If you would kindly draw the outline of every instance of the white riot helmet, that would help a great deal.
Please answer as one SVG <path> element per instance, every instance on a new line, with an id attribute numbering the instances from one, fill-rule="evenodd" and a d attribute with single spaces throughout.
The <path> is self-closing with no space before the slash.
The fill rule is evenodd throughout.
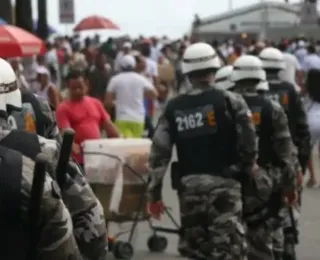
<path id="1" fill-rule="evenodd" d="M 8 91 L 6 95 L 6 102 L 7 106 L 12 107 L 16 109 L 21 109 L 22 107 L 22 99 L 20 90 L 18 87 L 17 82 L 16 75 L 11 65 L 6 61 L 2 59 L 0 61 L 1 74 L 3 75 L 3 83 L 7 88 Z"/>
<path id="2" fill-rule="evenodd" d="M 260 59 L 254 56 L 250 55 L 242 55 L 244 56 L 240 56 L 234 63 L 233 66 L 233 70 L 231 76 L 231 81 L 236 82 L 241 80 L 250 79 L 256 79 L 261 81 L 265 81 L 266 79 L 266 74 L 263 68 L 262 67 L 262 63 Z"/>
<path id="3" fill-rule="evenodd" d="M 209 69 L 216 70 L 220 68 L 221 67 L 221 63 L 219 58 L 216 53 L 216 52 L 209 44 L 205 43 L 196 43 L 191 45 L 185 50 L 183 57 L 182 68 L 183 75 L 184 74 L 188 74 L 191 72 L 205 70 Z"/>
<path id="4" fill-rule="evenodd" d="M 265 92 L 269 91 L 269 85 L 268 81 L 262 81 L 258 83 L 256 87 L 257 92 L 258 91 Z"/>
<path id="5" fill-rule="evenodd" d="M 229 65 L 228 65 L 221 68 L 216 72 L 215 77 L 215 86 L 218 88 L 224 89 L 226 90 L 231 88 L 235 85 L 234 84 L 230 79 L 233 70 L 233 66 Z"/>
<path id="6" fill-rule="evenodd" d="M 285 69 L 285 63 L 284 59 L 283 54 L 280 50 L 277 49 L 272 47 L 269 47 L 264 49 L 260 52 L 259 56 L 262 62 L 263 68 L 266 69 L 278 69 L 280 70 Z"/>

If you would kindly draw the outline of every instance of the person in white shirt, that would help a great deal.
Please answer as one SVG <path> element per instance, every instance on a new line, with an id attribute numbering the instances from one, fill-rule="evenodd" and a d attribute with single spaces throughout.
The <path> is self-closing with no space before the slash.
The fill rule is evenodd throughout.
<path id="1" fill-rule="evenodd" d="M 302 65 L 302 69 L 306 74 L 309 70 L 314 69 L 320 69 L 320 58 L 318 54 L 316 52 L 315 46 L 311 45 L 309 45 L 307 51 L 308 49 L 308 52 L 306 56 L 305 56 L 301 65 Z"/>
<path id="2" fill-rule="evenodd" d="M 145 75 L 148 79 L 150 79 L 154 86 L 157 86 L 158 70 L 158 63 L 150 58 L 151 54 L 151 45 L 147 42 L 145 42 L 141 47 L 141 53 L 145 58 L 146 62 L 146 66 Z"/>
<path id="3" fill-rule="evenodd" d="M 152 44 L 150 51 L 150 57 L 153 61 L 157 62 L 159 57 L 161 54 L 161 45 L 156 38 L 152 38 L 151 40 Z"/>
<path id="4" fill-rule="evenodd" d="M 150 58 L 151 52 L 151 43 L 148 41 L 146 41 L 142 44 L 141 49 L 141 54 L 144 58 L 146 63 L 146 67 L 144 72 L 144 76 L 148 79 L 155 88 L 158 89 L 159 83 L 158 79 L 159 75 L 158 66 L 157 62 L 156 62 Z M 154 116 L 157 104 L 157 102 L 146 98 L 145 103 L 146 101 L 146 107 L 149 107 L 146 111 L 146 116 L 145 121 L 148 128 L 149 137 L 151 137 L 151 133 L 155 132 L 154 131 Z"/>
<path id="5" fill-rule="evenodd" d="M 144 97 L 147 96 L 148 98 L 153 100 L 157 98 L 157 91 L 147 79 L 134 71 L 136 65 L 135 58 L 131 55 L 126 55 L 121 59 L 120 66 L 122 71 L 119 74 L 112 77 L 108 85 L 105 101 L 107 107 L 114 105 L 116 110 L 115 122 L 123 137 L 132 138 L 142 138 L 144 131 L 145 112 L 144 101 Z"/>
<path id="6" fill-rule="evenodd" d="M 306 84 L 307 97 L 305 98 L 305 102 L 310 133 L 311 135 L 311 146 L 319 145 L 320 137 L 320 90 L 319 86 L 320 78 L 320 70 L 312 69 L 308 72 Z M 308 186 L 313 186 L 317 184 L 316 177 L 314 173 L 314 165 L 311 157 L 310 156 L 309 166 L 310 178 L 309 176 Z"/>
<path id="7" fill-rule="evenodd" d="M 18 88 L 22 90 L 26 90 L 29 89 L 29 85 L 24 76 L 23 73 L 24 68 L 21 62 L 21 58 L 17 57 L 7 60 L 10 62 L 10 63 L 16 75 Z"/>
<path id="8" fill-rule="evenodd" d="M 304 41 L 300 40 L 300 42 L 299 40 L 297 44 L 297 48 L 294 53 L 294 54 L 297 58 L 300 64 L 302 64 L 304 59 L 308 54 L 308 52 L 306 48 L 306 43 Z"/>
<path id="9" fill-rule="evenodd" d="M 284 44 L 280 44 L 279 46 L 279 50 L 283 52 L 283 56 L 285 63 L 285 69 L 281 71 L 279 75 L 281 79 L 288 82 L 292 84 L 296 87 L 297 90 L 300 90 L 300 87 L 302 83 L 302 78 L 303 80 L 302 74 L 301 67 L 297 58 L 293 54 L 286 52 L 288 47 Z"/>
<path id="10" fill-rule="evenodd" d="M 45 63 L 49 70 L 51 78 L 51 80 L 59 89 L 60 87 L 60 77 L 59 64 L 57 50 L 55 45 L 49 42 L 48 42 L 46 48 L 47 46 L 47 52 L 45 55 Z"/>

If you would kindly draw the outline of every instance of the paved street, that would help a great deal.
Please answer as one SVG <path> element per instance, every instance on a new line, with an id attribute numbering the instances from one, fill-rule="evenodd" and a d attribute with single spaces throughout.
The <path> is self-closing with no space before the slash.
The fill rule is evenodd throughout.
<path id="1" fill-rule="evenodd" d="M 320 200 L 320 188 L 315 188 L 313 189 L 305 189 L 303 196 L 303 205 L 301 223 L 301 239 L 298 251 L 298 259 L 305 260 L 320 260 L 320 205 L 316 202 Z M 167 250 L 166 250 L 165 254 L 155 254 L 149 253 L 146 244 L 148 238 L 150 234 L 150 230 L 147 223 L 141 223 L 139 225 L 137 234 L 134 241 L 135 255 L 133 260 L 160 260 L 167 259 L 165 260 L 183 259 L 178 256 L 176 249 L 177 245 L 177 237 L 173 235 L 166 235 L 169 241 Z M 172 211 L 177 220 L 179 216 L 177 211 L 178 205 L 176 194 L 172 190 L 170 184 L 169 174 L 167 174 L 165 180 L 164 192 L 163 192 L 165 201 L 169 207 L 172 207 Z M 168 227 L 173 226 L 168 218 L 164 217 L 160 223 L 155 223 Z M 119 228 L 117 225 L 112 225 L 110 229 L 111 233 Z M 318 171 L 318 180 L 320 180 L 320 171 Z M 319 168 L 318 161 L 316 167 Z M 317 158 L 315 154 L 313 158 Z M 121 226 L 121 229 L 126 227 Z M 128 227 L 129 225 L 124 225 Z"/>

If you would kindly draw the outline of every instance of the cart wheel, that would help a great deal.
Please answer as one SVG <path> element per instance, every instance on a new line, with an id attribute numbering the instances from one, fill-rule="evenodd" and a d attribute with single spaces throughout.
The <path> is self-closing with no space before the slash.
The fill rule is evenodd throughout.
<path id="1" fill-rule="evenodd" d="M 162 236 L 152 235 L 148 240 L 147 245 L 150 251 L 153 252 L 164 252 L 167 247 L 168 241 L 166 237 Z"/>
<path id="2" fill-rule="evenodd" d="M 128 260 L 132 258 L 133 256 L 134 251 L 132 245 L 129 243 L 127 242 L 117 241 L 113 244 L 113 248 L 112 251 L 115 258 L 118 259 Z"/>

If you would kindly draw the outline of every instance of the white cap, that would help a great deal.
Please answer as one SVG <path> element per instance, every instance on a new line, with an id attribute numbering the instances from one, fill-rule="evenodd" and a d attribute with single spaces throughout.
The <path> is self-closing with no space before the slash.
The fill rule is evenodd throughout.
<path id="1" fill-rule="evenodd" d="M 131 51 L 131 55 L 137 57 L 135 56 L 139 56 L 142 54 L 138 51 L 136 50 L 132 50 L 134 51 Z"/>
<path id="2" fill-rule="evenodd" d="M 49 77 L 50 73 L 49 70 L 44 66 L 39 66 L 38 68 L 37 66 L 36 72 L 37 74 L 48 75 Z"/>
<path id="3" fill-rule="evenodd" d="M 123 69 L 133 69 L 136 65 L 135 58 L 131 55 L 126 55 L 122 57 L 120 61 L 120 67 Z"/>
<path id="4" fill-rule="evenodd" d="M 266 44 L 262 41 L 258 41 L 255 46 L 259 48 L 265 48 Z"/>
<path id="5" fill-rule="evenodd" d="M 302 48 L 306 46 L 306 45 L 305 41 L 301 40 L 299 40 L 298 43 L 298 47 Z"/>
<path id="6" fill-rule="evenodd" d="M 122 47 L 125 48 L 131 49 L 132 47 L 132 46 L 131 42 L 125 42 Z"/>

